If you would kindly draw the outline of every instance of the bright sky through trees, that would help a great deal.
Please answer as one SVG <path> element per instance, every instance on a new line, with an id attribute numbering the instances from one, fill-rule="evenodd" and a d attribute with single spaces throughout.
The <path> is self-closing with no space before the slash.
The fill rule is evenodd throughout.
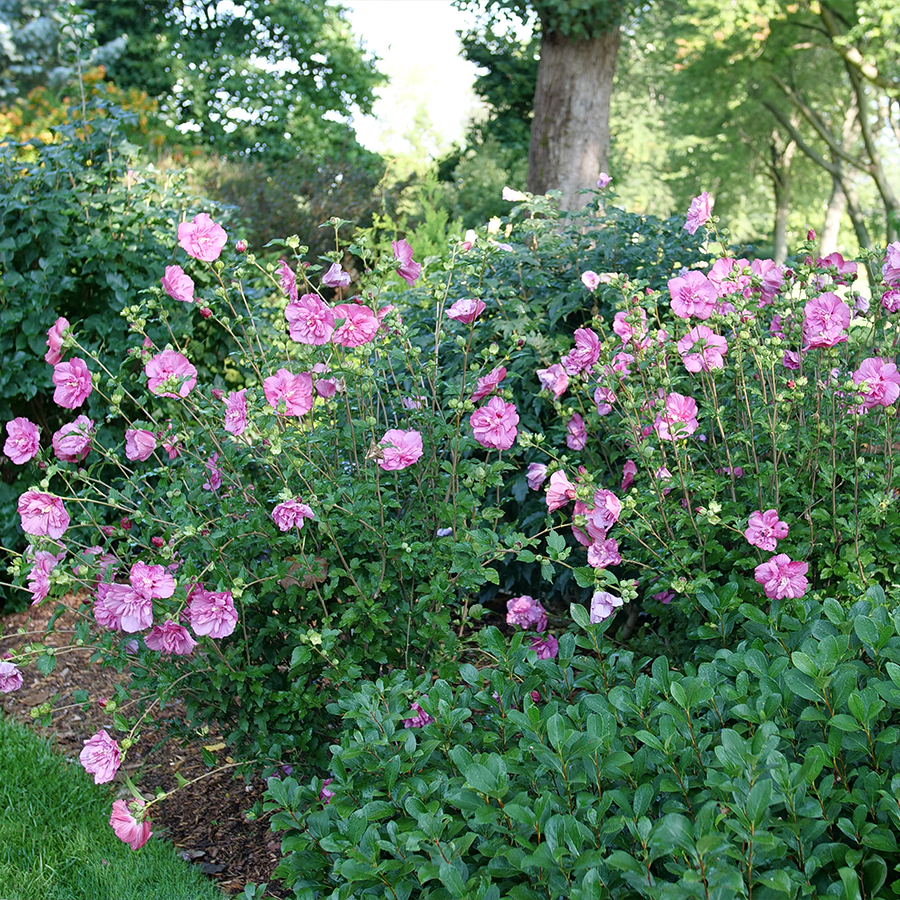
<path id="1" fill-rule="evenodd" d="M 464 59 L 456 31 L 466 26 L 466 15 L 453 8 L 449 0 L 341 0 L 355 34 L 364 41 L 366 48 L 381 58 L 380 68 L 390 77 L 391 83 L 375 91 L 379 96 L 372 117 L 355 116 L 354 122 L 359 141 L 372 150 L 388 153 L 425 153 L 433 157 L 438 156 L 462 137 L 469 119 L 477 110 L 477 101 L 471 89 L 477 67 Z"/>

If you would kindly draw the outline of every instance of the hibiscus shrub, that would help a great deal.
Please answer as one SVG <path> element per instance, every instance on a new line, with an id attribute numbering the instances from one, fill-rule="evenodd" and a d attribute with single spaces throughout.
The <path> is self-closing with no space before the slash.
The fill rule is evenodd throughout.
<path id="1" fill-rule="evenodd" d="M 586 632 L 560 638 L 558 659 L 538 660 L 517 636 L 510 645 L 496 629 L 482 630 L 479 653 L 450 680 L 411 679 L 400 672 L 365 685 L 337 701 L 345 722 L 333 742 L 331 778 L 303 783 L 293 778 L 269 778 L 267 799 L 274 827 L 282 831 L 283 860 L 276 872 L 298 900 L 358 898 L 602 898 L 785 897 L 893 897 L 900 857 L 900 753 L 900 623 L 896 600 L 876 587 L 848 609 L 833 599 L 773 600 L 768 616 L 751 603 L 743 607 L 731 650 L 696 642 L 697 660 L 674 667 L 663 655 L 650 659 L 604 638 L 604 625 L 589 625 L 583 607 L 571 611 Z M 410 719 L 411 700 L 424 712 Z"/>
<path id="2" fill-rule="evenodd" d="M 104 365 L 117 368 L 127 346 L 128 324 L 120 314 L 147 285 L 158 278 L 172 249 L 168 237 L 184 210 L 198 207 L 200 201 L 184 191 L 177 176 L 160 185 L 155 172 L 139 164 L 122 131 L 134 117 L 104 103 L 104 117 L 94 117 L 88 134 L 73 123 L 56 129 L 58 142 L 4 143 L 0 148 L 0 269 L 0 359 L 0 422 L 23 416 L 41 427 L 45 444 L 68 420 L 51 398 L 55 388 L 51 380 L 52 370 L 44 361 L 46 332 L 58 317 L 87 324 L 88 331 L 81 339 L 89 341 Z M 15 511 L 16 500 L 25 488 L 15 461 L 0 455 L 0 547 L 21 550 L 25 547 Z M 169 326 L 181 335 L 202 333 L 201 319 L 173 309 Z M 204 346 L 202 368 L 219 366 L 217 345 Z M 98 397 L 89 399 L 83 411 L 94 418 L 104 415 L 105 407 Z M 0 605 L 18 602 L 19 593 L 0 590 Z M 200 363 L 198 348 L 194 348 L 195 361 Z"/>
<path id="3" fill-rule="evenodd" d="M 8 421 L 4 452 L 18 464 L 31 466 L 33 482 L 18 500 L 19 520 L 31 543 L 12 569 L 36 602 L 77 589 L 82 602 L 78 641 L 95 641 L 100 659 L 131 671 L 133 690 L 162 702 L 184 701 L 191 728 L 216 723 L 238 755 L 263 767 L 286 761 L 314 763 L 330 726 L 326 708 L 340 685 L 390 669 L 441 666 L 478 613 L 477 596 L 484 582 L 498 579 L 493 562 L 530 546 L 530 539 L 502 520 L 503 480 L 517 433 L 518 414 L 490 379 L 446 378 L 441 361 L 461 344 L 476 373 L 491 370 L 497 348 L 465 346 L 472 333 L 470 315 L 448 310 L 427 351 L 412 342 L 399 314 L 378 299 L 384 283 L 398 277 L 414 283 L 421 269 L 402 240 L 386 260 L 357 247 L 371 273 L 369 292 L 343 300 L 350 280 L 338 264 L 312 268 L 293 238 L 279 267 L 262 265 L 205 213 L 178 226 L 178 261 L 126 308 L 131 337 L 125 358 L 115 371 L 96 357 L 81 329 L 60 319 L 47 334 L 55 401 L 71 418 L 47 448 L 39 442 L 37 426 L 24 416 Z M 226 368 L 244 388 L 203 380 L 179 331 L 157 332 L 185 310 L 222 329 L 233 347 Z M 116 712 L 121 744 L 132 740 L 143 719 Z M 32 655 L 46 668 L 55 660 L 36 644 L 5 665 L 13 669 Z M 101 398 L 106 415 L 92 419 L 79 411 L 90 398 Z M 246 285 L 268 283 L 264 302 L 255 308 Z M 198 272 L 217 281 L 216 291 L 204 291 L 191 282 Z M 109 748 L 102 742 L 97 751 L 109 763 Z"/>

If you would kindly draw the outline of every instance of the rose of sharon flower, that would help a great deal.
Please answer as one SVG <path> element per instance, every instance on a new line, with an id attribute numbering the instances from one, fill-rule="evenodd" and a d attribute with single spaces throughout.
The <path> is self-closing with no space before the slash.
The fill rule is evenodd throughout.
<path id="1" fill-rule="evenodd" d="M 554 364 L 548 368 L 535 370 L 542 387 L 543 388 L 553 393 L 555 399 L 559 399 L 566 390 L 569 383 L 569 377 L 565 370 L 561 364 Z"/>
<path id="2" fill-rule="evenodd" d="M 623 493 L 628 490 L 634 482 L 635 477 L 637 473 L 637 466 L 634 460 L 628 459 L 623 466 L 623 479 L 620 489 Z"/>
<path id="3" fill-rule="evenodd" d="M 340 263 L 333 263 L 321 279 L 321 283 L 329 287 L 335 288 L 348 286 L 351 282 L 351 278 L 350 274 L 343 272 Z"/>
<path id="4" fill-rule="evenodd" d="M 587 558 L 588 563 L 591 567 L 604 569 L 613 565 L 620 565 L 622 560 L 616 539 L 608 539 L 595 541 L 588 547 Z"/>
<path id="5" fill-rule="evenodd" d="M 33 565 L 27 576 L 28 586 L 32 596 L 32 605 L 36 605 L 48 596 L 50 587 L 50 575 L 56 566 L 65 556 L 65 548 L 58 554 L 54 554 L 50 551 L 40 550 L 32 553 L 32 548 L 29 546 L 27 555 L 33 557 Z"/>
<path id="6" fill-rule="evenodd" d="M 291 416 L 303 416 L 313 408 L 313 387 L 311 374 L 306 372 L 295 375 L 282 368 L 277 371 L 275 375 L 265 379 L 263 385 L 266 399 L 271 406 L 277 410 L 281 401 L 285 401 L 285 414 Z"/>
<path id="7" fill-rule="evenodd" d="M 175 589 L 175 582 L 172 574 L 163 565 L 150 565 L 138 560 L 131 566 L 129 579 L 133 589 L 141 596 L 152 599 L 167 599 L 173 596 Z"/>
<path id="8" fill-rule="evenodd" d="M 478 402 L 493 393 L 505 378 L 507 374 L 507 369 L 501 366 L 494 369 L 488 374 L 478 379 L 475 390 L 470 398 L 474 402 Z"/>
<path id="9" fill-rule="evenodd" d="M 685 224 L 683 228 L 693 236 L 700 226 L 705 224 L 709 220 L 711 213 L 711 207 L 709 195 L 705 190 L 699 196 L 693 199 L 690 205 Z"/>
<path id="10" fill-rule="evenodd" d="M 195 285 L 193 280 L 185 273 L 180 265 L 166 266 L 164 275 L 161 280 L 162 287 L 167 295 L 176 300 L 187 303 L 193 303 Z"/>
<path id="11" fill-rule="evenodd" d="M 335 319 L 344 319 L 343 323 L 336 328 L 332 336 L 333 343 L 350 348 L 360 346 L 373 340 L 380 326 L 377 316 L 368 306 L 357 304 L 340 304 L 335 306 L 333 311 Z"/>
<path id="12" fill-rule="evenodd" d="M 5 693 L 10 693 L 18 689 L 22 686 L 23 680 L 22 674 L 17 665 L 5 660 L 0 660 L 0 692 Z"/>
<path id="13" fill-rule="evenodd" d="M 145 366 L 145 373 L 148 378 L 148 389 L 155 395 L 176 399 L 186 397 L 197 383 L 197 370 L 184 355 L 173 350 L 166 349 L 150 359 Z"/>
<path id="14" fill-rule="evenodd" d="M 154 626 L 145 637 L 145 644 L 150 649 L 170 656 L 175 655 L 190 655 L 196 643 L 186 628 L 170 620 L 166 620 L 162 625 Z"/>
<path id="15" fill-rule="evenodd" d="M 882 268 L 883 276 L 886 283 L 896 285 L 900 280 L 900 242 L 894 241 L 886 249 L 886 253 L 885 262 Z"/>
<path id="16" fill-rule="evenodd" d="M 32 491 L 27 491 L 20 496 L 17 505 L 23 531 L 27 534 L 35 536 L 48 536 L 55 539 L 61 538 L 70 523 L 70 518 L 64 507 L 63 501 L 59 498 L 49 494 Z"/>
<path id="17" fill-rule="evenodd" d="M 44 357 L 46 362 L 54 366 L 61 361 L 61 352 L 64 332 L 71 326 L 67 319 L 60 316 L 47 333 L 47 342 L 48 350 Z"/>
<path id="18" fill-rule="evenodd" d="M 202 213 L 195 216 L 191 223 L 183 222 L 178 225 L 177 238 L 179 244 L 190 257 L 206 262 L 212 262 L 218 259 L 227 241 L 227 235 L 224 229 L 212 220 L 209 214 Z"/>
<path id="19" fill-rule="evenodd" d="M 563 367 L 568 374 L 572 375 L 591 370 L 598 360 L 600 353 L 600 341 L 597 335 L 590 329 L 579 328 L 574 332 L 575 348 L 566 355 L 561 361 Z"/>
<path id="20" fill-rule="evenodd" d="M 56 404 L 66 409 L 74 409 L 82 405 L 92 391 L 92 378 L 85 362 L 79 358 L 74 358 L 69 361 L 57 363 L 54 367 L 54 372 L 52 378 L 55 388 L 53 399 Z"/>
<path id="21" fill-rule="evenodd" d="M 52 446 L 57 459 L 63 462 L 77 463 L 83 460 L 90 451 L 91 447 L 94 422 L 85 415 L 79 415 L 74 421 L 65 425 L 52 436 Z"/>
<path id="22" fill-rule="evenodd" d="M 547 617 L 546 612 L 539 601 L 534 600 L 531 596 L 524 595 L 507 600 L 507 615 L 506 620 L 508 624 L 521 626 L 525 630 L 533 630 L 539 632 L 545 631 L 547 626 Z"/>
<path id="23" fill-rule="evenodd" d="M 731 257 L 717 259 L 711 268 L 708 277 L 715 287 L 719 297 L 725 297 L 739 292 L 749 297 L 751 279 L 749 274 L 741 274 L 750 264 L 748 259 L 735 259 Z"/>
<path id="24" fill-rule="evenodd" d="M 283 259 L 279 264 L 280 286 L 291 302 L 298 300 L 298 291 L 296 281 L 296 275 L 289 265 Z"/>
<path id="25" fill-rule="evenodd" d="M 598 190 L 603 190 L 610 185 L 612 181 L 612 177 L 605 172 L 601 172 L 598 179 L 597 184 Z"/>
<path id="26" fill-rule="evenodd" d="M 688 437 L 696 431 L 699 425 L 696 417 L 698 410 L 696 402 L 693 398 L 672 392 L 666 396 L 664 412 L 655 419 L 654 427 L 659 438 L 665 440 L 674 440 Z"/>
<path id="27" fill-rule="evenodd" d="M 115 800 L 113 803 L 110 824 L 118 838 L 129 845 L 132 850 L 137 850 L 145 844 L 152 835 L 151 821 L 143 819 L 142 810 L 144 805 L 143 801 L 130 800 L 131 811 L 124 800 Z M 137 813 L 140 818 L 136 818 L 133 813 Z"/>
<path id="28" fill-rule="evenodd" d="M 672 312 L 677 316 L 686 319 L 693 317 L 701 319 L 708 319 L 715 309 L 718 298 L 718 293 L 715 286 L 706 275 L 696 270 L 692 270 L 681 276 L 670 279 L 667 284 L 670 295 Z"/>
<path id="29" fill-rule="evenodd" d="M 604 591 L 597 591 L 592 597 L 589 617 L 590 623 L 595 624 L 599 623 L 610 617 L 614 613 L 616 609 L 623 606 L 623 600 L 619 597 Z"/>
<path id="30" fill-rule="evenodd" d="M 793 561 L 785 554 L 778 554 L 755 568 L 755 580 L 763 586 L 767 597 L 771 599 L 799 598 L 805 595 L 808 586 L 808 581 L 806 577 L 808 570 L 808 563 L 799 561 Z"/>
<path id="31" fill-rule="evenodd" d="M 324 345 L 330 340 L 334 332 L 335 316 L 334 311 L 315 294 L 304 294 L 297 300 L 288 304 L 285 310 L 285 316 L 288 322 L 290 338 L 296 342 L 311 345 Z"/>
<path id="32" fill-rule="evenodd" d="M 280 503 L 272 510 L 271 517 L 281 531 L 289 531 L 295 528 L 302 529 L 305 519 L 315 519 L 314 511 L 309 506 L 296 498 Z"/>
<path id="33" fill-rule="evenodd" d="M 35 457 L 40 450 L 39 437 L 39 428 L 26 417 L 17 417 L 6 423 L 7 438 L 3 448 L 3 453 L 18 465 L 23 465 Z"/>
<path id="34" fill-rule="evenodd" d="M 610 389 L 599 384 L 595 390 L 593 395 L 593 399 L 599 415 L 604 416 L 609 415 L 612 411 L 616 398 L 615 393 Z"/>
<path id="35" fill-rule="evenodd" d="M 533 639 L 529 648 L 535 651 L 539 660 L 543 660 L 556 658 L 558 654 L 558 641 L 553 635 L 547 635 L 544 639 L 537 638 Z"/>
<path id="36" fill-rule="evenodd" d="M 745 538 L 750 544 L 766 551 L 771 552 L 776 549 L 777 541 L 786 537 L 789 529 L 787 524 L 779 519 L 776 509 L 770 509 L 763 512 L 757 511 L 750 514 L 748 526 L 744 533 Z"/>
<path id="37" fill-rule="evenodd" d="M 247 427 L 247 412 L 246 389 L 242 389 L 238 391 L 230 393 L 224 400 L 226 407 L 223 426 L 226 431 L 235 435 L 241 435 Z"/>
<path id="38" fill-rule="evenodd" d="M 145 461 L 151 456 L 157 445 L 156 436 L 151 432 L 144 429 L 128 429 L 125 434 L 126 440 L 126 457 L 131 461 Z"/>
<path id="39" fill-rule="evenodd" d="M 601 281 L 599 274 L 591 270 L 587 270 L 582 274 L 581 279 L 582 283 L 589 291 L 594 292 L 600 283 Z"/>
<path id="40" fill-rule="evenodd" d="M 869 411 L 879 405 L 885 407 L 893 405 L 900 396 L 900 375 L 894 362 L 877 357 L 865 359 L 853 375 L 853 383 L 863 387 L 861 394 L 862 406 Z"/>
<path id="41" fill-rule="evenodd" d="M 723 337 L 716 334 L 709 327 L 701 325 L 693 328 L 677 343 L 677 348 L 682 357 L 685 368 L 690 372 L 694 373 L 702 371 L 709 372 L 715 369 L 724 369 L 724 355 L 728 350 L 727 340 Z"/>
<path id="42" fill-rule="evenodd" d="M 421 708 L 418 703 L 413 702 L 410 711 L 415 715 L 402 721 L 405 728 L 421 728 L 435 720 Z"/>
<path id="43" fill-rule="evenodd" d="M 575 412 L 567 424 L 567 435 L 566 442 L 568 447 L 573 450 L 582 450 L 586 446 L 587 440 L 587 430 L 582 416 Z"/>
<path id="44" fill-rule="evenodd" d="M 421 273 L 421 265 L 412 259 L 413 249 L 404 238 L 400 240 L 392 242 L 392 247 L 394 258 L 400 261 L 400 266 L 397 271 L 398 275 L 406 281 L 408 285 L 413 286 Z"/>
<path id="45" fill-rule="evenodd" d="M 803 337 L 806 348 L 827 348 L 848 340 L 846 332 L 851 319 L 851 310 L 842 299 L 832 292 L 827 292 L 808 301 L 804 309 Z"/>
<path id="46" fill-rule="evenodd" d="M 593 497 L 594 507 L 586 512 L 587 522 L 587 529 L 593 540 L 603 540 L 608 532 L 619 519 L 622 508 L 622 503 L 614 493 L 606 489 L 597 489 Z"/>
<path id="47" fill-rule="evenodd" d="M 550 481 L 546 493 L 546 502 L 548 507 L 548 511 L 552 511 L 562 508 L 575 498 L 576 492 L 575 485 L 569 480 L 564 472 L 557 471 L 550 475 Z"/>
<path id="48" fill-rule="evenodd" d="M 329 789 L 328 785 L 333 782 L 334 778 L 327 778 L 322 781 L 322 786 L 319 793 L 319 799 L 325 806 L 329 803 L 331 798 L 335 797 L 335 792 Z"/>
<path id="49" fill-rule="evenodd" d="M 379 466 L 384 470 L 389 471 L 402 470 L 412 465 L 419 460 L 423 453 L 423 444 L 420 432 L 413 430 L 407 431 L 392 429 L 387 431 L 379 443 L 382 449 L 381 458 L 377 460 Z"/>
<path id="50" fill-rule="evenodd" d="M 203 463 L 208 472 L 208 476 L 207 481 L 202 484 L 201 489 L 209 491 L 218 491 L 222 483 L 222 475 L 220 467 L 217 465 L 219 457 L 219 453 L 214 453 Z"/>
<path id="51" fill-rule="evenodd" d="M 470 422 L 475 440 L 484 447 L 499 450 L 507 450 L 511 448 L 516 438 L 519 418 L 515 405 L 495 396 L 490 399 L 486 404 L 473 412 L 470 417 Z"/>
<path id="52" fill-rule="evenodd" d="M 192 629 L 198 635 L 207 635 L 214 638 L 226 637 L 233 633 L 238 621 L 238 617 L 230 591 L 218 592 L 211 592 L 201 589 L 195 589 L 191 594 L 187 609 L 188 618 Z"/>
<path id="53" fill-rule="evenodd" d="M 102 784 L 112 781 L 121 763 L 121 753 L 117 743 L 106 731 L 101 730 L 89 739 L 84 741 L 84 747 L 79 755 L 79 760 L 84 769 L 90 774 L 94 775 L 95 784 Z"/>
<path id="54" fill-rule="evenodd" d="M 528 464 L 526 479 L 528 485 L 531 490 L 539 490 L 543 484 L 547 477 L 547 464 L 533 462 Z"/>
<path id="55" fill-rule="evenodd" d="M 447 316 L 463 324 L 472 324 L 477 317 L 485 310 L 486 306 L 482 299 L 459 299 L 447 310 Z"/>

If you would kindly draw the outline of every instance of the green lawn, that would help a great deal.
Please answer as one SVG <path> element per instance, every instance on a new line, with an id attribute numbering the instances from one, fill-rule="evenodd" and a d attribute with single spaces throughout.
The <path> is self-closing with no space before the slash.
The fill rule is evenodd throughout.
<path id="1" fill-rule="evenodd" d="M 137 853 L 116 838 L 109 824 L 112 796 L 109 786 L 96 786 L 79 765 L 67 763 L 49 744 L 25 728 L 0 716 L 0 900 L 222 900 L 223 894 L 214 883 L 177 857 L 173 847 L 155 836 Z"/>

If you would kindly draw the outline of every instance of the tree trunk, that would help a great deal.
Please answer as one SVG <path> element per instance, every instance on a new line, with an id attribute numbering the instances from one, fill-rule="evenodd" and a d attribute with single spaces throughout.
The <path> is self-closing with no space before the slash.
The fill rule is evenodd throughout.
<path id="1" fill-rule="evenodd" d="M 562 190 L 560 206 L 567 211 L 583 207 L 587 198 L 578 191 L 595 187 L 599 174 L 608 164 L 610 140 L 609 109 L 620 36 L 618 29 L 613 29 L 593 39 L 571 40 L 556 32 L 544 31 L 542 38 L 529 152 L 528 191 L 540 195 L 550 190 Z"/>
<path id="2" fill-rule="evenodd" d="M 772 135 L 770 172 L 773 182 L 775 209 L 773 236 L 773 258 L 775 263 L 781 265 L 788 255 L 787 230 L 791 196 L 791 165 L 797 142 L 792 140 L 784 141 L 778 129 L 774 129 Z"/>
<path id="3" fill-rule="evenodd" d="M 824 257 L 839 250 L 838 240 L 842 218 L 847 208 L 847 199 L 841 186 L 840 182 L 837 178 L 833 178 L 833 187 L 826 210 L 824 222 L 820 238 L 819 256 Z"/>

